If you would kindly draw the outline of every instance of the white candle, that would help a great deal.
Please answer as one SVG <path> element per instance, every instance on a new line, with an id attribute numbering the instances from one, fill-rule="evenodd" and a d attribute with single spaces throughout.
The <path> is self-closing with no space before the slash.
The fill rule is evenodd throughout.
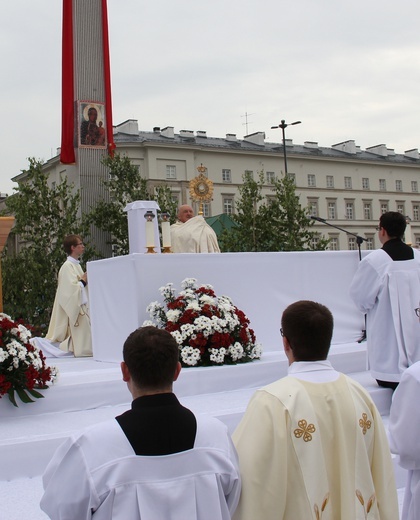
<path id="1" fill-rule="evenodd" d="M 162 244 L 164 248 L 168 248 L 171 247 L 170 223 L 169 221 L 168 221 L 163 221 L 161 225 L 162 229 Z"/>
<path id="2" fill-rule="evenodd" d="M 412 235 L 410 222 L 407 222 L 405 233 L 405 243 L 409 245 L 413 245 L 413 240 Z"/>
<path id="3" fill-rule="evenodd" d="M 154 228 L 153 221 L 151 220 L 147 220 L 146 223 L 146 247 L 153 247 L 155 246 L 154 233 Z"/>

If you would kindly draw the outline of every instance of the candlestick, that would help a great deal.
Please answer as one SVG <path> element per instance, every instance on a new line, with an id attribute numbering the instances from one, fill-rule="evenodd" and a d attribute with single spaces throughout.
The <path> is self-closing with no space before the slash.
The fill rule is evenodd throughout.
<path id="1" fill-rule="evenodd" d="M 144 216 L 146 220 L 145 228 L 146 234 L 146 243 L 147 253 L 155 253 L 154 248 L 155 245 L 154 228 L 153 220 L 155 216 L 153 212 L 154 211 L 148 210 L 145 214 Z"/>

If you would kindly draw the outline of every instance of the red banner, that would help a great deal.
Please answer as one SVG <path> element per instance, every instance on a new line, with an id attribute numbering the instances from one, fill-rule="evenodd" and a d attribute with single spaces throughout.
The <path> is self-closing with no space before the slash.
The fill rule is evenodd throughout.
<path id="1" fill-rule="evenodd" d="M 112 107 L 111 84 L 110 59 L 109 48 L 108 20 L 107 11 L 107 4 L 106 0 L 102 0 L 102 12 L 103 46 L 104 76 L 105 97 L 106 115 L 106 127 L 108 147 L 108 151 L 111 156 L 113 156 L 115 147 L 113 136 Z"/>
<path id="2" fill-rule="evenodd" d="M 74 72 L 73 49 L 73 25 L 72 0 L 63 0 L 62 64 L 62 125 L 60 161 L 65 164 L 70 164 L 75 163 L 74 140 Z"/>

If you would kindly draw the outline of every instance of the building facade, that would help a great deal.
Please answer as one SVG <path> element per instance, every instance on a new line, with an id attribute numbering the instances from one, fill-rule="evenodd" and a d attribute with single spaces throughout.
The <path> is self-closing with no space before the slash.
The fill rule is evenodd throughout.
<path id="1" fill-rule="evenodd" d="M 410 150 L 402 154 L 397 154 L 383 144 L 362 150 L 352 140 L 322 148 L 316 142 L 306 142 L 302 145 L 296 145 L 290 140 L 286 140 L 288 174 L 294 179 L 301 204 L 308 207 L 311 215 L 327 221 L 327 223 L 316 221 L 314 229 L 331 240 L 330 248 L 334 250 L 357 250 L 357 235 L 365 238 L 361 249 L 374 249 L 381 246 L 377 237 L 376 228 L 380 214 L 386 211 L 398 211 L 410 218 L 410 225 L 407 229 L 406 241 L 420 247 L 420 159 L 418 150 Z M 114 139 L 117 153 L 127 155 L 151 187 L 164 183 L 168 184 L 178 204 L 192 203 L 189 197 L 189 181 L 198 174 L 198 168 L 205 166 L 208 178 L 213 181 L 214 191 L 213 200 L 204 206 L 204 216 L 235 213 L 235 204 L 245 171 L 252 172 L 254 179 L 262 170 L 265 180 L 264 195 L 269 198 L 273 179 L 282 175 L 284 171 L 283 145 L 278 143 L 267 143 L 263 131 L 240 138 L 228 133 L 224 138 L 211 138 L 203 131 L 182 130 L 176 134 L 173 127 L 160 128 L 156 127 L 151 131 L 139 131 L 137 120 L 129 120 L 114 127 Z M 78 188 L 83 188 L 77 165 L 62 165 L 58 156 L 46 162 L 43 169 L 48 173 L 50 183 L 58 183 L 65 175 Z M 101 188 L 95 191 L 93 184 L 90 190 L 89 206 L 104 195 Z M 13 180 L 22 180 L 23 173 Z"/>

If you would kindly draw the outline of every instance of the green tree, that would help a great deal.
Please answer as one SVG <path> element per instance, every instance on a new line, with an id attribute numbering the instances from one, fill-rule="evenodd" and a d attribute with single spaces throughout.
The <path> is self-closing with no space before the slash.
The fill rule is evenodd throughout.
<path id="1" fill-rule="evenodd" d="M 129 254 L 128 233 L 128 224 L 127 213 L 123 210 L 128 204 L 137 200 L 156 200 L 161 210 L 169 212 L 174 220 L 176 212 L 176 204 L 172 199 L 169 187 L 165 185 L 159 185 L 154 188 L 148 186 L 147 180 L 141 176 L 137 166 L 133 165 L 128 157 L 116 153 L 113 157 L 109 156 L 105 157 L 102 162 L 109 170 L 109 179 L 103 183 L 110 193 L 110 200 L 100 200 L 86 217 L 86 222 L 93 224 L 103 231 L 108 232 L 111 236 L 110 242 L 113 246 L 115 255 Z"/>
<path id="2" fill-rule="evenodd" d="M 264 178 L 264 173 L 262 170 L 255 181 L 248 172 L 243 177 L 243 183 L 239 188 L 240 195 L 236 204 L 236 213 L 231 216 L 237 226 L 223 232 L 220 240 L 221 250 L 226 251 L 282 251 L 321 250 L 326 248 L 328 241 L 311 229 L 314 223 L 309 218 L 308 208 L 302 208 L 292 179 L 286 176 L 275 179 L 271 188 L 272 194 L 267 198 L 263 196 Z"/>
<path id="3" fill-rule="evenodd" d="M 16 318 L 21 318 L 30 324 L 38 326 L 43 330 L 48 325 L 56 288 L 58 271 L 66 256 L 62 248 L 62 239 L 70 233 L 82 234 L 82 225 L 78 218 L 79 202 L 79 193 L 74 191 L 74 187 L 64 178 L 52 188 L 47 185 L 48 175 L 42 172 L 42 163 L 30 157 L 26 179 L 20 183 L 15 193 L 6 199 L 6 213 L 15 216 L 15 226 L 12 233 L 18 235 L 23 248 L 16 256 L 3 254 L 2 261 L 4 305 L 5 312 Z"/>

